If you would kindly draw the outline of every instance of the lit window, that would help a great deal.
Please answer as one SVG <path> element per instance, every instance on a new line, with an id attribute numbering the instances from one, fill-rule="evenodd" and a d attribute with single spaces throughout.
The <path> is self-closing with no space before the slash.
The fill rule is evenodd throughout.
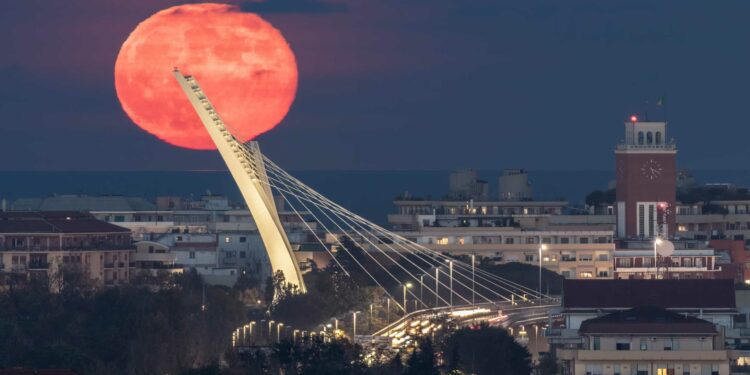
<path id="1" fill-rule="evenodd" d="M 229 243 L 231 242 L 231 238 L 229 237 L 225 237 L 225 243 Z"/>

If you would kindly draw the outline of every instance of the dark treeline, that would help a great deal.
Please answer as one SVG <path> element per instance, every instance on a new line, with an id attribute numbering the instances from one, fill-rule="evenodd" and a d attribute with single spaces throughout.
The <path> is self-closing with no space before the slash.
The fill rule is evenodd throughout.
<path id="1" fill-rule="evenodd" d="M 173 374 L 218 362 L 231 345 L 231 332 L 244 318 L 244 308 L 236 290 L 220 287 L 206 287 L 206 309 L 202 310 L 203 298 L 203 286 L 199 277 L 192 273 L 168 279 L 156 290 L 148 287 L 126 286 L 97 290 L 86 285 L 83 277 L 76 282 L 69 282 L 76 277 L 66 277 L 67 282 L 56 292 L 51 292 L 47 281 L 32 281 L 7 285 L 0 297 L 0 368 L 18 367 L 35 368 L 68 368 L 83 374 Z"/>

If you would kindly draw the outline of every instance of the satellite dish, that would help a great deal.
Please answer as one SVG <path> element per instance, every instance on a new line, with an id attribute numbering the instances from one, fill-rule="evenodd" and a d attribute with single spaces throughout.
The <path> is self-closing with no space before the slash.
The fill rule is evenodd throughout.
<path id="1" fill-rule="evenodd" d="M 671 256 L 674 253 L 675 249 L 674 244 L 670 241 L 662 239 L 655 242 L 655 247 L 657 254 L 662 256 L 663 257 Z"/>

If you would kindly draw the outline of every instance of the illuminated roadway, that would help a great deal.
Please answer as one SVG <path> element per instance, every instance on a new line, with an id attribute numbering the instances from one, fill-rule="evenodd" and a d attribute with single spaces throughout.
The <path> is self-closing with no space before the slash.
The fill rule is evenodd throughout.
<path id="1" fill-rule="evenodd" d="M 419 310 L 409 313 L 370 335 L 358 335 L 354 340 L 364 346 L 375 346 L 397 348 L 405 344 L 408 345 L 414 338 L 431 335 L 444 329 L 443 324 L 449 324 L 461 327 L 476 325 L 485 322 L 490 325 L 505 328 L 528 324 L 545 322 L 554 317 L 560 305 L 559 299 L 549 299 L 535 300 L 512 303 L 508 302 L 488 303 L 465 306 L 449 306 Z"/>

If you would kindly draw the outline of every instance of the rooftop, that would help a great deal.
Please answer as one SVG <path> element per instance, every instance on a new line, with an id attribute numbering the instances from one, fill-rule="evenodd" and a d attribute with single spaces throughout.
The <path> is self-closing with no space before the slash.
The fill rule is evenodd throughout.
<path id="1" fill-rule="evenodd" d="M 640 279 L 582 280 L 564 279 L 563 284 L 563 299 L 562 304 L 564 309 L 625 309 L 640 306 L 652 306 L 670 309 L 736 309 L 734 281 L 730 279 L 674 279 L 654 280 Z"/>
<path id="2" fill-rule="evenodd" d="M 79 233 L 129 233 L 131 230 L 103 221 L 99 220 L 90 214 L 81 212 L 56 211 L 54 212 L 4 212 L 0 213 L 0 233 L 4 234 L 23 233 L 58 233 L 62 234 Z"/>
<path id="3" fill-rule="evenodd" d="M 659 307 L 649 306 L 640 306 L 627 310 L 614 312 L 600 317 L 587 320 L 581 324 L 579 332 L 591 334 L 685 334 L 710 335 L 716 334 L 716 329 L 713 323 L 698 318 L 685 316 Z"/>

